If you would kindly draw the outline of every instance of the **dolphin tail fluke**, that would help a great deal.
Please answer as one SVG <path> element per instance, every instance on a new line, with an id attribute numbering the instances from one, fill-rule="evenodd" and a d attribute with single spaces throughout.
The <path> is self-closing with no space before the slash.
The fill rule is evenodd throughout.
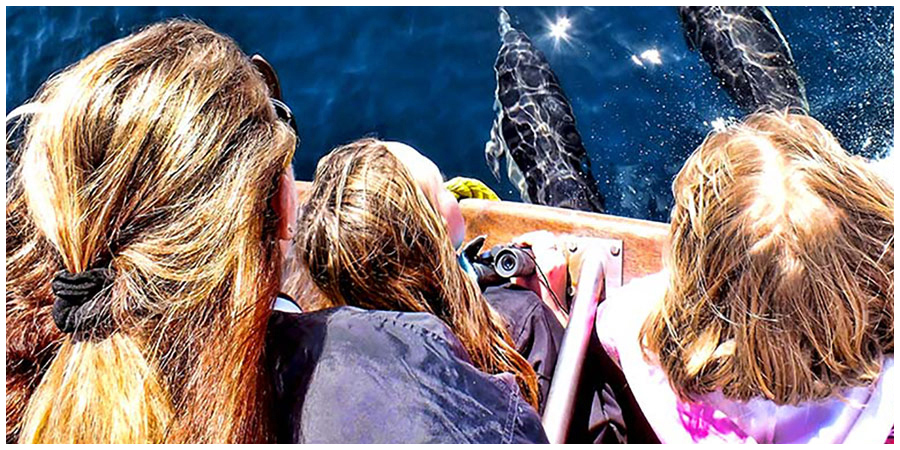
<path id="1" fill-rule="evenodd" d="M 499 25 L 498 31 L 501 37 L 505 35 L 509 31 L 513 29 L 511 24 L 509 15 L 505 9 L 502 5 L 499 9 L 498 21 Z"/>

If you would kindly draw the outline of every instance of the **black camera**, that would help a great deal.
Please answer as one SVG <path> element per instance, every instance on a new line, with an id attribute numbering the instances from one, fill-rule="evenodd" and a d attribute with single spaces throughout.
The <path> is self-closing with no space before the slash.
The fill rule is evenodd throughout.
<path id="1" fill-rule="evenodd" d="M 492 265 L 493 269 L 500 277 L 505 278 L 528 276 L 535 273 L 535 259 L 529 250 L 521 248 L 509 246 L 505 246 L 495 254 Z"/>
<path id="2" fill-rule="evenodd" d="M 477 276 L 479 286 L 483 289 L 489 286 L 501 285 L 514 277 L 525 277 L 534 274 L 536 270 L 535 259 L 531 250 L 527 248 L 506 245 L 504 246 L 496 246 L 489 251 L 471 258 L 470 260 Z"/>

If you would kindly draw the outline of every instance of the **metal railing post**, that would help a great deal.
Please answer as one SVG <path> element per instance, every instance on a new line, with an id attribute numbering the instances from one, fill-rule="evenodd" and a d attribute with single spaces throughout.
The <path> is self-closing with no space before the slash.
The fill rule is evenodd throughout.
<path id="1" fill-rule="evenodd" d="M 542 420 L 544 428 L 550 443 L 564 443 L 574 410 L 577 390 L 587 349 L 594 327 L 594 323 L 597 307 L 604 289 L 604 263 L 607 259 L 605 248 L 593 249 L 586 251 L 579 276 L 576 295 L 572 305 L 565 333 L 555 369 Z"/>

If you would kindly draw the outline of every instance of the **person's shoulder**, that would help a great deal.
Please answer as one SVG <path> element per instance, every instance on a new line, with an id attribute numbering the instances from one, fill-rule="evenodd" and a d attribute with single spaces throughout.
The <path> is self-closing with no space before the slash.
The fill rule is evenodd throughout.
<path id="1" fill-rule="evenodd" d="M 661 271 L 632 279 L 626 284 L 621 287 L 611 291 L 611 295 L 617 298 L 625 297 L 643 293 L 653 294 L 663 292 L 668 285 L 670 274 L 668 270 L 661 270 Z"/>
<path id="2" fill-rule="evenodd" d="M 564 332 L 564 328 L 558 321 L 551 310 L 536 293 L 526 288 L 509 283 L 504 285 L 487 288 L 484 292 L 484 296 L 492 308 L 500 314 L 506 322 L 508 331 L 518 345 L 520 340 L 525 338 L 524 334 L 533 333 L 536 327 L 546 329 L 549 334 L 561 336 Z"/>
<path id="3" fill-rule="evenodd" d="M 414 339 L 423 339 L 440 344 L 437 348 L 445 348 L 456 357 L 468 360 L 464 347 L 445 323 L 432 314 L 374 310 L 367 310 L 355 307 L 343 306 L 300 314 L 273 311 L 269 326 L 270 343 L 277 347 L 290 347 L 323 344 L 329 335 L 332 341 L 339 337 L 342 342 L 351 343 L 370 340 L 375 334 L 386 334 L 403 340 Z"/>
<path id="4" fill-rule="evenodd" d="M 490 305 L 508 320 L 518 322 L 522 321 L 525 317 L 536 314 L 539 312 L 543 303 L 540 297 L 532 291 L 526 288 L 510 283 L 502 285 L 489 287 L 484 290 L 483 295 Z"/>
<path id="5" fill-rule="evenodd" d="M 624 324 L 628 324 L 633 328 L 634 323 L 642 323 L 653 308 L 657 306 L 664 296 L 669 282 L 669 272 L 664 270 L 653 274 L 633 279 L 622 287 L 611 289 L 607 292 L 606 299 L 599 305 L 597 315 L 598 329 L 602 327 L 620 328 Z"/>
<path id="6" fill-rule="evenodd" d="M 896 372 L 894 364 L 894 354 L 884 355 L 881 372 L 875 382 L 869 386 L 851 389 L 849 394 L 842 396 L 841 401 L 845 401 L 847 397 L 853 397 L 853 391 L 864 392 L 859 397 L 865 401 L 864 406 L 860 408 L 861 412 L 855 422 L 853 427 L 844 439 L 843 443 L 855 443 L 864 444 L 881 443 L 881 436 L 892 436 L 895 423 L 894 410 L 894 400 L 896 396 Z"/>
<path id="7" fill-rule="evenodd" d="M 444 323 L 431 314 L 364 310 L 347 306 L 303 314 L 273 313 L 269 342 L 270 368 L 273 373 L 277 407 L 277 433 L 279 442 L 511 442 L 516 441 L 539 442 L 545 439 L 537 414 L 520 399 L 515 388 L 497 377 L 484 374 L 472 366 L 458 339 Z"/>
<path id="8" fill-rule="evenodd" d="M 668 285 L 669 275 L 667 271 L 662 271 L 643 277 L 633 279 L 627 284 L 619 288 L 611 289 L 607 294 L 606 298 L 598 307 L 595 322 L 596 333 L 602 345 L 609 355 L 619 364 L 621 352 L 641 352 L 638 342 L 639 333 L 644 322 L 654 308 L 658 306 L 664 296 Z"/>

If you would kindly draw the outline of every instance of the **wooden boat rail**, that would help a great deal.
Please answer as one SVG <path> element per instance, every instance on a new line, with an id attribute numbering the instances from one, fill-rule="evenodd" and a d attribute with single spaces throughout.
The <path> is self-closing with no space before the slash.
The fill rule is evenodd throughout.
<path id="1" fill-rule="evenodd" d="M 508 243 L 521 234 L 537 230 L 545 230 L 558 234 L 615 239 L 622 240 L 623 283 L 628 283 L 631 279 L 655 273 L 662 269 L 662 259 L 668 237 L 669 224 L 643 220 L 514 202 L 465 199 L 460 202 L 461 210 L 467 225 L 467 240 L 482 235 L 486 235 L 485 248 Z M 309 193 L 311 182 L 297 182 L 301 204 L 305 201 Z"/>

